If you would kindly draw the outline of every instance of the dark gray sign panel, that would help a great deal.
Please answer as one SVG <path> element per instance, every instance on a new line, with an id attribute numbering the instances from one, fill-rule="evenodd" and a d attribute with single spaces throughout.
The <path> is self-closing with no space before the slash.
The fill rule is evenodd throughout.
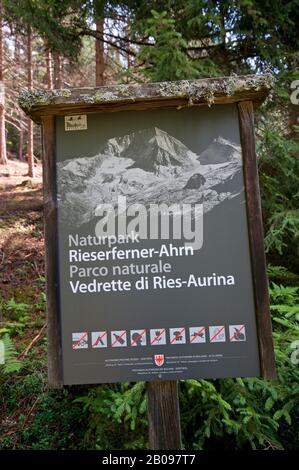
<path id="1" fill-rule="evenodd" d="M 90 114 L 66 118 L 62 116 L 56 118 L 56 160 L 58 219 L 59 289 L 63 366 L 63 383 L 70 384 L 166 379 L 212 378 L 260 375 L 260 366 L 249 243 L 246 203 L 237 104 L 228 104 L 210 108 L 168 109 Z"/>

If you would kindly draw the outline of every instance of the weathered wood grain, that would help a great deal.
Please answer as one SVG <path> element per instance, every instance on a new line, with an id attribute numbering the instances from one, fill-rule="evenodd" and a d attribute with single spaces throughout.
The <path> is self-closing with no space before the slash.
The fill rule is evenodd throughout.
<path id="1" fill-rule="evenodd" d="M 269 305 L 267 276 L 263 237 L 262 215 L 260 199 L 258 173 L 255 149 L 254 124 L 253 106 L 251 100 L 238 103 L 240 129 L 240 133 L 242 148 L 244 175 L 246 194 L 248 226 L 251 256 L 252 274 L 255 298 L 255 302 L 257 329 L 259 346 L 261 373 L 264 379 L 272 379 L 276 377 L 272 335 L 272 329 Z"/>
<path id="2" fill-rule="evenodd" d="M 58 262 L 57 219 L 56 194 L 56 177 L 55 138 L 55 118 L 52 116 L 42 116 L 43 168 L 44 208 L 45 253 L 47 289 L 47 317 L 48 339 L 48 376 L 49 386 L 53 388 L 57 388 L 62 386 L 62 359 L 61 336 L 59 313 L 59 295 L 58 291 L 59 281 Z"/>
<path id="3" fill-rule="evenodd" d="M 155 381 L 147 383 L 148 407 L 149 437 L 149 449 L 154 450 L 181 450 L 181 439 L 180 418 L 178 392 L 178 381 Z"/>
<path id="4" fill-rule="evenodd" d="M 140 85 L 118 85 L 106 87 L 74 89 L 52 90 L 25 90 L 20 93 L 19 101 L 20 107 L 38 123 L 43 115 L 64 115 L 100 112 L 109 112 L 127 110 L 141 110 L 160 107 L 189 107 L 195 105 L 227 104 L 245 100 L 252 100 L 256 104 L 260 104 L 267 96 L 272 86 L 272 79 L 270 75 L 258 76 L 234 76 L 193 80 L 186 80 L 171 82 L 147 83 Z"/>

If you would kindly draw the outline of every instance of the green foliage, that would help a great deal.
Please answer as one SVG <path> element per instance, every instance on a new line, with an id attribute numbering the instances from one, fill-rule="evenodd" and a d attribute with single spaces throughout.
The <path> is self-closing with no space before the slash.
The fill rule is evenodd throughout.
<path id="1" fill-rule="evenodd" d="M 16 302 L 14 298 L 10 298 L 7 302 L 0 298 L 0 307 L 3 312 L 8 318 L 2 324 L 3 326 L 0 332 L 3 331 L 7 332 L 11 335 L 19 335 L 23 334 L 24 330 L 29 319 L 29 313 L 32 307 L 28 304 L 23 302 Z"/>
<path id="2" fill-rule="evenodd" d="M 291 361 L 294 343 L 298 338 L 299 329 L 298 322 L 299 288 L 290 286 L 279 285 L 273 282 L 270 289 L 271 309 L 273 314 L 275 351 L 277 368 L 277 380 L 267 381 L 258 378 L 236 379 L 225 379 L 212 381 L 204 380 L 188 380 L 180 383 L 180 400 L 183 441 L 186 449 L 203 449 L 210 450 L 215 448 L 228 449 L 296 449 L 299 444 L 298 436 L 293 434 L 292 429 L 298 429 L 299 379 L 298 367 Z M 83 410 L 88 416 L 88 425 L 86 435 L 86 442 L 89 446 L 101 449 L 115 449 L 144 448 L 147 442 L 146 403 L 143 383 L 131 384 L 105 385 L 91 389 L 88 394 L 75 401 L 83 405 Z M 281 274 L 281 268 L 272 267 L 272 271 Z"/>
<path id="3" fill-rule="evenodd" d="M 142 1 L 127 0 L 119 4 L 127 7 L 136 38 L 147 38 L 145 31 L 147 27 L 147 20 L 150 16 L 153 8 L 160 14 L 167 10 L 167 17 L 174 20 L 176 25 L 176 30 L 188 44 L 187 53 L 196 65 L 208 58 L 224 75 L 228 75 L 232 72 L 243 73 L 251 71 L 258 72 L 270 69 L 276 72 L 285 70 L 285 63 L 295 61 L 299 45 L 297 29 L 298 19 L 298 4 L 296 0 L 290 1 L 282 9 L 280 0 L 269 0 L 262 2 L 255 0 L 241 0 L 234 2 L 227 0 L 216 1 L 196 0 L 176 0 Z"/>
<path id="4" fill-rule="evenodd" d="M 282 260 L 292 268 L 296 269 L 299 252 L 299 153 L 299 142 L 282 134 L 279 128 L 272 121 L 260 123 L 258 146 L 259 163 L 262 201 L 265 223 L 265 243 L 266 251 L 270 254 L 275 254 L 282 257 Z"/>
<path id="5" fill-rule="evenodd" d="M 23 33 L 30 29 L 37 32 L 44 39 L 51 50 L 58 51 L 62 54 L 75 60 L 80 50 L 81 44 L 81 37 L 78 33 L 86 25 L 87 5 L 83 4 L 80 0 L 64 0 L 63 2 L 54 0 L 3 0 L 4 12 L 7 21 L 15 31 Z"/>
<path id="6" fill-rule="evenodd" d="M 282 256 L 286 250 L 290 245 L 289 240 L 293 241 L 298 250 L 299 230 L 299 210 L 288 210 L 284 209 L 279 212 L 273 214 L 269 219 L 269 228 L 265 240 L 266 251 L 276 251 Z"/>
<path id="7" fill-rule="evenodd" d="M 276 433 L 279 426 L 275 419 L 265 409 L 265 383 L 256 379 L 227 379 L 213 382 L 191 380 L 182 385 L 181 404 L 184 414 L 183 426 L 187 436 L 186 445 L 191 448 L 201 449 L 216 445 L 222 448 L 233 448 L 245 449 L 250 447 L 254 449 L 267 447 L 269 443 L 277 448 L 282 447 L 277 439 Z M 192 418 L 191 424 L 187 412 L 187 405 Z M 193 430 L 193 435 L 188 434 L 191 426 Z M 190 411 L 190 403 L 196 403 L 196 406 L 192 406 Z"/>
<path id="8" fill-rule="evenodd" d="M 5 310 L 13 314 L 14 316 L 19 317 L 19 315 L 24 315 L 22 314 L 27 313 L 30 308 L 30 305 L 27 304 L 22 302 L 23 303 L 19 303 L 14 300 L 14 298 L 11 298 L 11 299 L 7 301 L 7 303 L 3 305 L 4 310 Z"/>
<path id="9" fill-rule="evenodd" d="M 21 368 L 21 362 L 17 358 L 17 353 L 13 343 L 11 339 L 7 333 L 0 335 L 0 380 L 2 375 L 9 374 L 14 372 L 18 372 Z"/>
<path id="10" fill-rule="evenodd" d="M 299 446 L 298 435 L 292 435 L 292 429 L 298 429 L 299 379 L 298 367 L 291 360 L 293 342 L 298 339 L 298 311 L 299 289 L 294 287 L 279 286 L 273 283 L 270 289 L 274 326 L 274 336 L 277 371 L 277 381 L 267 381 L 259 379 L 227 379 L 210 382 L 206 381 L 188 381 L 182 384 L 181 399 L 181 405 L 186 445 L 199 449 L 217 445 L 221 447 L 245 449 L 249 447 L 254 448 L 276 448 L 295 449 Z"/>
<path id="11" fill-rule="evenodd" d="M 285 282 L 289 284 L 295 283 L 293 284 L 299 283 L 299 275 L 293 273 L 283 266 L 274 266 L 269 263 L 267 267 L 267 272 L 269 280 L 273 281 Z"/>
<path id="12" fill-rule="evenodd" d="M 28 446 L 33 450 L 77 449 L 78 439 L 83 438 L 84 416 L 83 419 L 79 408 L 72 405 L 72 395 L 66 390 L 59 393 L 48 392 L 40 396 L 38 404 L 38 410 L 30 426 L 27 426 L 22 433 L 22 439 L 24 447 Z M 80 448 L 83 449 L 83 444 L 80 443 Z"/>
<path id="13" fill-rule="evenodd" d="M 292 287 L 288 286 L 278 285 L 273 282 L 270 289 L 270 299 L 272 304 L 271 309 L 277 310 L 280 305 L 285 308 L 285 310 L 289 309 L 289 312 L 285 314 L 287 318 L 294 314 L 289 313 L 292 312 L 292 308 L 295 307 L 299 311 L 299 287 Z"/>
<path id="14" fill-rule="evenodd" d="M 35 306 L 36 310 L 41 311 L 45 311 L 46 309 L 46 296 L 45 292 L 41 292 L 37 302 L 36 301 Z"/>
<path id="15" fill-rule="evenodd" d="M 142 47 L 139 55 L 139 59 L 149 65 L 142 69 L 142 72 L 153 81 L 164 80 L 176 80 L 188 78 L 194 78 L 198 76 L 198 72 L 185 52 L 187 45 L 180 32 L 176 32 L 175 21 L 169 17 L 165 11 L 161 13 L 151 10 L 152 17 L 147 20 L 145 34 L 154 40 L 153 47 L 148 46 Z"/>
<path id="16" fill-rule="evenodd" d="M 47 374 L 44 360 L 30 358 L 24 361 L 22 369 L 17 373 L 3 376 L 0 389 L 0 405 L 1 415 L 6 417 L 1 423 L 0 444 L 0 449 L 40 450 L 84 449 L 83 437 L 86 425 L 85 419 L 79 407 L 73 403 L 75 396 L 75 390 L 71 388 L 60 390 L 49 390 L 47 386 Z"/>
<path id="17" fill-rule="evenodd" d="M 173 0 L 145 1 L 127 0 L 122 2 L 104 2 L 105 18 L 126 17 L 129 30 L 121 30 L 125 40 L 116 42 L 124 54 L 132 39 L 131 50 L 136 53 L 141 66 L 136 69 L 151 80 L 172 80 L 235 73 L 259 72 L 271 69 L 277 77 L 273 95 L 259 115 L 257 130 L 257 140 L 267 256 L 271 263 L 268 268 L 277 370 L 277 381 L 268 381 L 257 379 L 189 380 L 181 383 L 180 397 L 183 438 L 186 449 L 295 449 L 299 447 L 298 430 L 299 372 L 292 357 L 298 346 L 298 304 L 299 164 L 298 126 L 289 127 L 290 93 L 289 85 L 298 75 L 294 70 L 299 47 L 298 32 L 298 1 L 289 1 L 282 6 L 279 0 L 248 0 L 212 2 L 204 0 Z M 79 390 L 80 397 L 76 399 L 72 389 L 53 392 L 47 390 L 44 362 L 29 359 L 20 371 L 16 367 L 14 373 L 2 374 L 1 405 L 9 419 L 14 420 L 17 409 L 18 419 L 15 434 L 2 437 L 0 448 L 62 449 L 67 448 L 130 449 L 145 448 L 147 441 L 146 403 L 144 383 L 106 385 Z M 89 34 L 90 19 L 94 12 L 94 2 L 43 0 L 8 0 L 4 2 L 6 19 L 12 27 L 23 31 L 29 25 L 45 39 L 51 49 L 56 50 L 72 58 L 78 56 L 83 34 Z M 9 337 L 4 333 L 21 334 L 28 319 L 29 304 L 11 299 L 0 304 L 8 319 L 1 329 L 13 370 L 16 359 L 15 350 Z M 38 311 L 44 311 L 45 297 L 41 296 L 34 306 Z M 83 60 L 90 61 L 90 55 Z"/>
<path id="18" fill-rule="evenodd" d="M 104 385 L 91 389 L 87 395 L 76 399 L 75 402 L 83 404 L 83 411 L 89 415 L 88 427 L 85 438 L 88 445 L 101 450 L 106 449 L 140 449 L 145 448 L 147 439 L 146 434 L 147 425 L 146 416 L 146 408 L 145 387 L 143 381 L 132 385 L 127 383 L 114 385 Z"/>

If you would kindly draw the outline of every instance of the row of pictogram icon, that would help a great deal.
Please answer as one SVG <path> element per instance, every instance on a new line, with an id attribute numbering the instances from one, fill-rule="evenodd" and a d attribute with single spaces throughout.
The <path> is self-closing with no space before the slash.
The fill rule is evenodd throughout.
<path id="1" fill-rule="evenodd" d="M 104 331 L 84 332 L 78 332 L 72 333 L 72 348 L 75 350 L 92 348 L 90 349 L 113 347 L 125 347 L 129 346 L 133 347 L 144 346 L 160 346 L 168 344 L 174 345 L 207 343 L 207 336 L 210 343 L 228 342 L 239 342 L 246 341 L 245 324 L 242 325 L 229 325 L 227 330 L 226 325 L 204 327 L 204 326 L 184 328 L 184 327 L 153 329 L 139 329 L 127 331 L 125 330 Z"/>

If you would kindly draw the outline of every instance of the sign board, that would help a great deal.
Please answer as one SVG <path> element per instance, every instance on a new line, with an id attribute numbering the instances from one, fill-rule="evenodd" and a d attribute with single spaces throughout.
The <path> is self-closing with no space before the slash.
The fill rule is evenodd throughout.
<path id="1" fill-rule="evenodd" d="M 252 125 L 252 101 L 238 96 L 218 101 L 217 106 L 178 106 L 176 95 L 153 100 L 152 92 L 147 105 L 124 103 L 125 99 L 110 99 L 111 103 L 97 97 L 97 105 L 78 105 L 69 100 L 66 114 L 61 100 L 55 105 L 36 107 L 34 117 L 43 116 L 45 161 L 50 158 L 49 170 L 46 174 L 46 199 L 50 194 L 51 204 L 46 220 L 51 248 L 47 258 L 52 266 L 48 279 L 53 312 L 50 328 L 50 346 L 56 343 L 59 353 L 49 361 L 61 383 L 72 384 L 229 377 L 274 376 L 274 365 L 262 239 L 262 231 Z M 130 93 L 141 94 L 140 87 L 130 87 Z M 150 92 L 161 89 L 161 84 L 153 84 Z M 256 84 L 249 97 L 259 94 Z"/>

